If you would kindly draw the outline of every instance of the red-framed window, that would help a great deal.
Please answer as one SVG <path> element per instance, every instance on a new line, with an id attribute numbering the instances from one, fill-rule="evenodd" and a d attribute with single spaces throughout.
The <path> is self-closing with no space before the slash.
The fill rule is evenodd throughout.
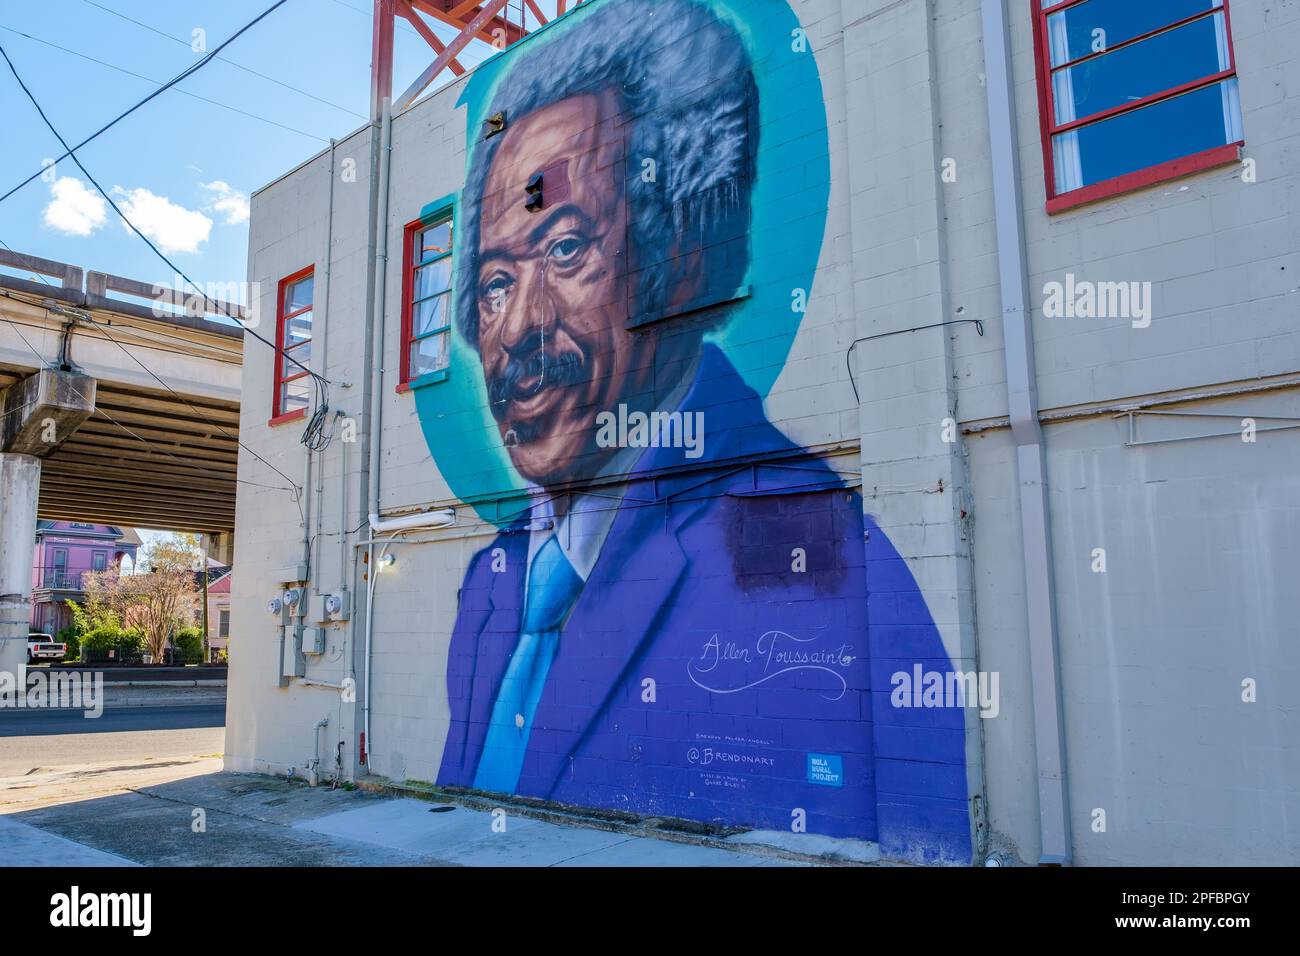
<path id="1" fill-rule="evenodd" d="M 310 373 L 313 324 L 314 268 L 308 267 L 281 280 L 278 290 L 274 390 L 271 425 L 305 417 L 312 398 L 312 383 Z"/>
<path id="2" fill-rule="evenodd" d="M 445 380 L 449 371 L 453 301 L 453 270 L 454 202 L 449 199 L 427 207 L 420 218 L 405 226 L 404 247 L 401 378 L 399 389 Z"/>
<path id="3" fill-rule="evenodd" d="M 1035 45 L 1049 214 L 1237 160 L 1244 141 L 1228 0 L 1030 0 L 1035 23 Z"/>

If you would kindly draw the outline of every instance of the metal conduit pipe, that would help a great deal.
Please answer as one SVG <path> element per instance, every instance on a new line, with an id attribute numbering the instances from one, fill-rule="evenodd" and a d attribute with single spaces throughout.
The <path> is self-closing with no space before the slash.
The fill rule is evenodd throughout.
<path id="1" fill-rule="evenodd" d="M 1015 93 L 1011 72 L 1010 33 L 1004 0 L 981 0 L 991 155 L 1009 417 L 1016 448 L 1030 662 L 1039 813 L 1040 865 L 1067 865 L 1071 859 L 1071 850 L 1062 702 L 1045 459 L 1036 385 L 1016 122 Z"/>
<path id="2" fill-rule="evenodd" d="M 389 188 L 392 145 L 392 102 L 386 96 L 382 102 L 375 232 L 376 242 L 374 262 L 373 311 L 370 318 L 371 327 L 369 392 L 363 399 L 369 403 L 367 485 L 369 501 L 368 515 L 373 516 L 380 511 L 380 467 L 384 387 L 386 283 L 387 279 Z M 369 766 L 371 693 L 371 623 L 373 619 L 374 567 L 374 549 L 372 544 L 368 550 L 367 565 L 370 582 L 367 597 L 364 660 L 364 690 L 362 744 L 362 762 Z"/>

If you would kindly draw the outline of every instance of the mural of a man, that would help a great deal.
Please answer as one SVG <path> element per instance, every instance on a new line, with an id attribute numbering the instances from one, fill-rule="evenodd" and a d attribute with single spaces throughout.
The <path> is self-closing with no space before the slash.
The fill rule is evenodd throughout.
<path id="1" fill-rule="evenodd" d="M 493 94 L 489 113 L 505 113 L 506 130 L 471 145 L 457 254 L 458 329 L 479 354 L 491 412 L 514 467 L 530 485 L 535 505 L 473 559 L 463 583 L 447 668 L 451 718 L 438 783 L 636 812 L 783 829 L 802 811 L 810 832 L 874 839 L 877 825 L 873 724 L 887 707 L 892 660 L 873 667 L 867 619 L 909 639 L 904 666 L 948 660 L 907 568 L 837 473 L 770 424 L 760 399 L 707 334 L 724 323 L 743 322 L 760 129 L 754 70 L 741 35 L 704 0 L 607 0 L 578 28 L 522 49 Z M 665 431 L 603 428 L 612 418 L 635 422 L 638 412 Z M 945 714 L 929 722 L 960 733 L 961 714 Z"/>

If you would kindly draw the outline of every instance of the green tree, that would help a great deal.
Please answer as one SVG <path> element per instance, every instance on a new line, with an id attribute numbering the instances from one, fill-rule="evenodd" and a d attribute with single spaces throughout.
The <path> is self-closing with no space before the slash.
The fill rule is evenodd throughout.
<path id="1" fill-rule="evenodd" d="M 136 629 L 143 635 L 144 645 L 155 661 L 162 661 L 169 640 L 176 628 L 193 624 L 198 606 L 198 591 L 194 575 L 203 562 L 198 535 L 191 534 L 173 534 L 156 538 L 141 552 L 135 573 L 127 575 L 105 572 L 86 574 L 83 586 L 89 603 L 110 608 L 128 629 Z"/>

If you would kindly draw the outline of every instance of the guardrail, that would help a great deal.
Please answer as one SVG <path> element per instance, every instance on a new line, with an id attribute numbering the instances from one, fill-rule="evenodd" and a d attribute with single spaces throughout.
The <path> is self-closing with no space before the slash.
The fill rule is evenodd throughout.
<path id="1" fill-rule="evenodd" d="M 206 316 L 217 316 L 242 322 L 248 319 L 248 312 L 240 305 L 160 285 L 146 283 L 96 271 L 85 272 L 82 268 L 65 263 L 0 248 L 0 266 L 30 273 L 30 278 L 0 272 L 0 287 L 42 297 L 86 309 L 98 309 L 141 318 L 160 320 L 223 333 L 237 337 L 242 336 L 242 329 L 212 323 Z M 149 304 L 110 296 L 110 292 L 145 300 Z"/>

